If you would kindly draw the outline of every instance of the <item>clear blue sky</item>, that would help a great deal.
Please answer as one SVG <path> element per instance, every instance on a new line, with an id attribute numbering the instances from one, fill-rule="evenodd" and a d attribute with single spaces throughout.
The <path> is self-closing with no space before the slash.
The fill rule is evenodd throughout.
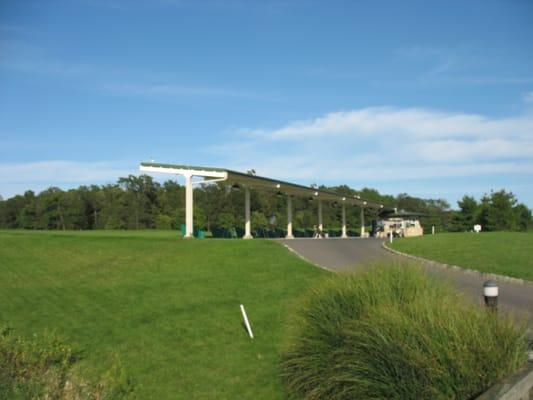
<path id="1" fill-rule="evenodd" d="M 65 189 L 83 184 L 112 182 L 119 176 L 138 173 L 138 162 L 153 158 L 157 161 L 226 167 L 241 170 L 255 168 L 259 174 L 307 184 L 348 184 L 356 189 L 367 185 L 389 194 L 404 192 L 424 197 L 448 199 L 452 204 L 465 193 L 478 197 L 492 189 L 510 189 L 527 205 L 533 208 L 533 1 L 348 1 L 344 2 L 288 1 L 72 0 L 68 1 L 1 1 L 0 6 L 0 194 L 5 198 L 28 189 L 39 190 L 54 185 Z"/>

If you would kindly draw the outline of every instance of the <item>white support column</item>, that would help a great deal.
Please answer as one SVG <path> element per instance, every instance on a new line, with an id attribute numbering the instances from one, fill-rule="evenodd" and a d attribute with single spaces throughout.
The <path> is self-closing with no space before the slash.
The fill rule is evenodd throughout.
<path id="1" fill-rule="evenodd" d="M 292 228 L 292 198 L 289 194 L 287 197 L 287 232 L 286 239 L 294 239 Z"/>
<path id="2" fill-rule="evenodd" d="M 323 230 L 323 226 L 322 209 L 322 202 L 323 201 L 319 200 L 318 205 L 318 228 L 321 233 Z"/>
<path id="3" fill-rule="evenodd" d="M 341 238 L 348 238 L 347 234 L 346 219 L 346 208 L 344 202 L 342 205 L 342 234 Z"/>
<path id="4" fill-rule="evenodd" d="M 363 208 L 362 206 L 360 215 L 361 223 L 361 237 L 365 237 L 365 222 L 364 217 L 365 219 L 364 212 L 364 206 Z"/>
<path id="5" fill-rule="evenodd" d="M 251 234 L 251 224 L 250 203 L 250 189 L 247 187 L 245 187 L 245 233 L 243 237 L 243 239 L 252 239 L 253 237 Z"/>
<path id="6" fill-rule="evenodd" d="M 193 192 L 192 179 L 192 175 L 185 175 L 185 179 L 186 183 L 185 182 L 186 192 L 186 229 L 184 238 L 190 239 L 194 237 L 193 232 L 194 234 L 193 225 Z"/>

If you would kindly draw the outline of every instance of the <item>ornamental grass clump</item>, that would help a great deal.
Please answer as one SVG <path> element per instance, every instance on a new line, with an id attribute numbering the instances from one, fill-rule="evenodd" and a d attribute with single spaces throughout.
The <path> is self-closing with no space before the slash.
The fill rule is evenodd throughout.
<path id="1" fill-rule="evenodd" d="M 501 318 L 479 306 L 467 302 L 448 285 L 429 277 L 415 267 L 390 265 L 375 267 L 367 272 L 349 276 L 336 276 L 313 290 L 304 298 L 295 316 L 287 344 L 283 353 L 282 376 L 289 392 L 299 397 L 311 399 L 471 399 L 526 362 L 527 341 L 524 327 L 520 328 L 509 318 Z"/>
<path id="2" fill-rule="evenodd" d="M 42 335 L 34 335 L 29 339 L 14 334 L 12 330 L 0 325 L 0 399 L 90 400 L 110 400 L 135 399 L 134 384 L 126 374 L 118 360 L 113 365 L 111 369 L 105 373 L 99 381 L 92 382 L 79 375 L 75 368 L 77 360 L 71 347 L 64 343 L 57 335 L 47 332 Z"/>

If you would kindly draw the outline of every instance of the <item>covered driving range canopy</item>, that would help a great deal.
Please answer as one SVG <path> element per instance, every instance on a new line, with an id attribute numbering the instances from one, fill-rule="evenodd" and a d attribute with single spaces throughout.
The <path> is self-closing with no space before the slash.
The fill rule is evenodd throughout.
<path id="1" fill-rule="evenodd" d="M 342 237 L 347 237 L 345 210 L 346 205 L 361 207 L 361 236 L 365 236 L 364 227 L 364 209 L 372 209 L 380 212 L 387 211 L 383 204 L 365 200 L 357 196 L 346 196 L 336 193 L 302 185 L 221 168 L 191 166 L 150 162 L 141 162 L 140 171 L 146 172 L 171 174 L 184 176 L 186 183 L 186 238 L 193 237 L 193 192 L 192 185 L 199 183 L 220 182 L 245 189 L 245 233 L 244 238 L 252 238 L 251 232 L 250 209 L 250 189 L 272 191 L 287 196 L 288 215 L 287 238 L 293 238 L 292 229 L 292 196 L 305 197 L 318 200 L 318 228 L 321 232 L 323 228 L 322 219 L 322 201 L 333 202 L 342 205 Z M 193 181 L 193 177 L 199 177 L 198 181 Z"/>

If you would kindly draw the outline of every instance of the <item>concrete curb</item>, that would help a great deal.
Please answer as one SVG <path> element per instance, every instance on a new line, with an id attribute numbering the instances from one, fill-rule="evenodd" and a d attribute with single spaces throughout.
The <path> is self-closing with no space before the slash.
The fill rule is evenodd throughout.
<path id="1" fill-rule="evenodd" d="M 477 400 L 524 400 L 533 399 L 533 363 L 529 361 L 526 365 L 515 373 L 494 385 L 485 392 L 475 399 Z"/>
<path id="2" fill-rule="evenodd" d="M 296 256 L 304 261 L 321 269 L 325 270 L 329 272 L 335 273 L 337 272 L 333 270 L 321 265 L 311 261 L 303 256 L 295 250 L 285 243 L 279 242 L 280 243 L 287 249 L 292 253 L 296 255 Z"/>
<path id="3" fill-rule="evenodd" d="M 482 278 L 486 279 L 490 279 L 502 281 L 507 282 L 514 284 L 525 285 L 531 285 L 533 288 L 533 283 L 522 279 L 497 274 L 481 272 L 479 271 L 461 267 L 459 266 L 447 264 L 431 260 L 401 252 L 397 250 L 391 248 L 386 245 L 386 242 L 382 242 L 382 247 L 386 250 L 394 254 L 419 261 L 423 262 L 431 266 L 437 267 L 443 269 L 450 269 L 460 271 L 472 275 L 476 275 Z"/>

